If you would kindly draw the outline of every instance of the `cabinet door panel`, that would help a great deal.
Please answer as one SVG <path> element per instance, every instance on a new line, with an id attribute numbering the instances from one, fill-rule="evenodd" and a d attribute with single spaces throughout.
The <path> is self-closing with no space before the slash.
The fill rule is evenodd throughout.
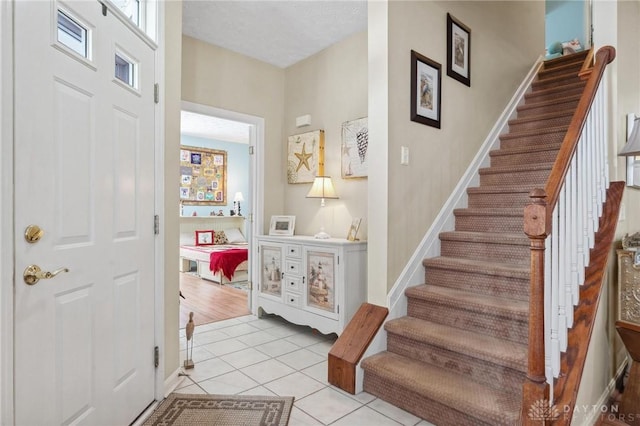
<path id="1" fill-rule="evenodd" d="M 309 309 L 326 316 L 335 316 L 337 309 L 337 292 L 338 272 L 337 255 L 335 251 L 329 250 L 309 248 L 304 251 L 306 285 L 305 298 L 305 308 Z"/>
<path id="2" fill-rule="evenodd" d="M 259 246 L 260 252 L 260 294 L 272 296 L 282 299 L 282 258 L 282 246 L 263 244 Z"/>

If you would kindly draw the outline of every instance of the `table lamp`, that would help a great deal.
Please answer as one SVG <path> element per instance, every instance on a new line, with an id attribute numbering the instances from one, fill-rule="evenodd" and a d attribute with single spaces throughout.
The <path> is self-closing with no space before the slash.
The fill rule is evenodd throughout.
<path id="1" fill-rule="evenodd" d="M 241 216 L 241 211 L 240 202 L 244 200 L 242 192 L 236 192 L 234 198 L 234 206 L 235 208 L 237 202 L 237 215 L 240 216 Z"/>
<path id="2" fill-rule="evenodd" d="M 311 188 L 306 197 L 309 198 L 321 198 L 321 207 L 325 207 L 325 199 L 329 198 L 332 199 L 337 199 L 338 197 L 333 186 L 330 176 L 316 176 Z M 323 218 L 323 223 L 318 233 L 313 237 L 320 239 L 326 239 L 330 238 L 330 235 L 324 231 L 324 216 Z"/>

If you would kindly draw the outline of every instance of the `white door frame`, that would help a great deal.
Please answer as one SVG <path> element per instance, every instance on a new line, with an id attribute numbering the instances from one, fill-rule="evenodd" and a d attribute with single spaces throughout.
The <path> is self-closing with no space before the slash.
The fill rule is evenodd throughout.
<path id="1" fill-rule="evenodd" d="M 251 259 L 251 265 L 250 270 L 253 274 L 250 278 L 255 285 L 257 263 L 256 236 L 262 234 L 262 229 L 264 210 L 264 179 L 258 179 L 264 176 L 264 143 L 265 127 L 264 118 L 260 117 L 187 101 L 182 101 L 182 110 L 244 123 L 251 126 L 249 146 L 253 146 L 254 154 L 250 156 L 250 181 L 251 202 L 253 217 L 249 224 L 249 251 Z M 252 314 L 257 314 L 257 291 L 250 292 Z"/>
<path id="2" fill-rule="evenodd" d="M 14 312 L 13 308 L 14 262 L 14 205 L 13 201 L 14 189 L 13 172 L 14 154 L 13 145 L 14 141 L 13 110 L 14 103 L 13 54 L 14 49 L 13 34 L 13 23 L 14 1 L 0 1 L 0 241 L 5 242 L 0 251 L 0 424 L 14 425 L 14 399 L 13 395 L 14 379 Z M 155 372 L 155 400 L 162 400 L 164 396 L 164 379 L 165 374 L 163 354 L 164 350 L 164 253 L 163 228 L 155 242 L 155 309 L 154 328 L 156 345 L 160 348 L 160 363 Z M 156 126 L 155 131 L 155 210 L 164 224 L 164 164 L 164 111 L 163 102 L 155 105 Z M 160 2 L 153 2 L 158 6 L 151 15 L 155 18 L 158 47 L 155 52 L 156 64 L 156 80 L 160 87 L 161 96 L 164 88 L 164 56 L 163 52 L 165 41 L 164 20 L 164 8 Z"/>

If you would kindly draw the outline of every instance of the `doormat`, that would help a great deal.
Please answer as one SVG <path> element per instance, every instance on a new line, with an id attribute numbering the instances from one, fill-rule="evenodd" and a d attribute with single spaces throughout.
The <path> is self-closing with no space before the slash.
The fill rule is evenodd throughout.
<path id="1" fill-rule="evenodd" d="M 145 422 L 142 426 L 198 426 L 202 425 L 231 426 L 243 425 L 250 426 L 287 426 L 293 403 L 294 397 L 254 396 L 226 395 L 203 395 L 171 393 Z"/>

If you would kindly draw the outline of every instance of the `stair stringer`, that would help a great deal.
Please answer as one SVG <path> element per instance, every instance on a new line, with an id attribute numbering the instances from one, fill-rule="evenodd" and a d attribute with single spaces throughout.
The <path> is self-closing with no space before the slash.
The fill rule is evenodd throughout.
<path id="1" fill-rule="evenodd" d="M 531 91 L 531 84 L 536 77 L 543 64 L 543 56 L 539 56 L 525 77 L 491 130 L 468 168 L 445 203 L 429 229 L 400 274 L 387 296 L 387 305 L 390 310 L 385 322 L 404 316 L 407 311 L 407 299 L 405 295 L 406 289 L 423 283 L 425 272 L 422 261 L 426 258 L 436 257 L 440 255 L 440 233 L 455 230 L 454 210 L 460 208 L 466 208 L 468 201 L 467 189 L 480 184 L 479 170 L 490 165 L 490 151 L 499 148 L 501 134 L 508 132 L 508 121 L 517 115 L 517 106 L 524 104 L 524 95 Z M 387 345 L 386 332 L 383 325 L 378 331 L 368 348 L 361 358 L 361 360 L 380 352 L 386 351 Z M 356 393 L 362 392 L 363 388 L 364 371 L 359 362 L 356 368 Z"/>

